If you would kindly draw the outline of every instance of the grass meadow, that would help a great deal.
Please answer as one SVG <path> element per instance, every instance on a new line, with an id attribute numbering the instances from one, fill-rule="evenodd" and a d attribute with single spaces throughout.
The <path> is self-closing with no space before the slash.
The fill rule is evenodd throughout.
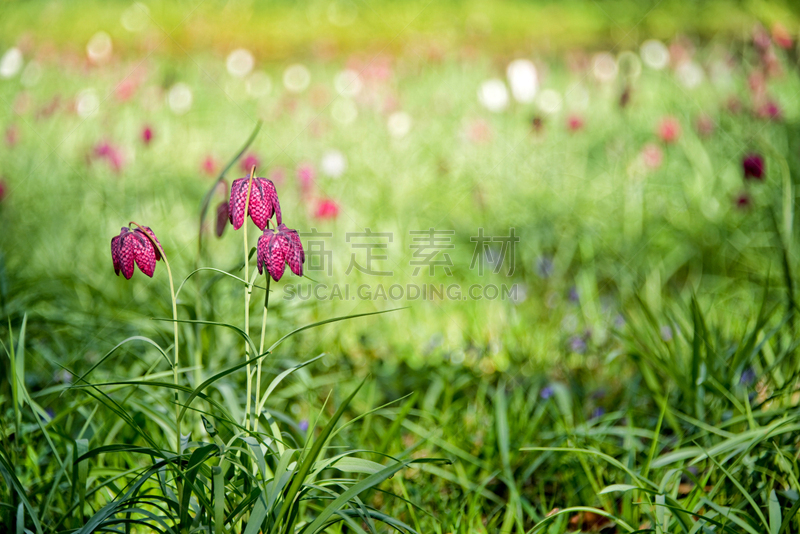
<path id="1" fill-rule="evenodd" d="M 0 531 L 22 533 L 537 533 L 609 532 L 789 534 L 800 531 L 800 376 L 798 303 L 800 148 L 800 13 L 791 3 L 461 2 L 320 2 L 81 3 L 37 2 L 5 2 L 0 9 L 0 441 Z M 256 185 L 251 169 L 275 185 L 284 226 Z M 297 230 L 304 254 L 301 276 L 292 260 L 291 228 Z M 271 217 L 265 230 L 253 211 L 260 207 Z"/>

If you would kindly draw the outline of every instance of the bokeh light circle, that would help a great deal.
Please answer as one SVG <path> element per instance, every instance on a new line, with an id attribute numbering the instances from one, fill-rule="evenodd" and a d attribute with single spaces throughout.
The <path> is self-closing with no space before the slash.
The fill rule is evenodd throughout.
<path id="1" fill-rule="evenodd" d="M 640 54 L 645 65 L 654 70 L 662 70 L 668 65 L 670 58 L 669 50 L 663 43 L 657 40 L 647 40 L 640 46 Z"/>
<path id="2" fill-rule="evenodd" d="M 87 44 L 86 49 L 88 58 L 94 63 L 102 63 L 110 59 L 113 49 L 112 41 L 110 35 L 105 32 L 101 31 L 94 34 Z"/>
<path id="3" fill-rule="evenodd" d="M 506 87 L 502 80 L 496 79 L 491 79 L 483 82 L 478 91 L 478 100 L 488 110 L 494 112 L 499 112 L 505 110 L 509 104 L 509 95 Z"/>
<path id="4" fill-rule="evenodd" d="M 399 111 L 391 114 L 387 121 L 387 127 L 390 135 L 395 138 L 403 138 L 410 132 L 413 122 L 411 117 L 407 112 Z"/>
<path id="5" fill-rule="evenodd" d="M 168 93 L 167 99 L 170 109 L 175 113 L 179 115 L 184 114 L 190 110 L 193 102 L 193 95 L 190 87 L 184 83 L 180 82 L 171 87 Z"/>
<path id="6" fill-rule="evenodd" d="M 23 57 L 22 53 L 19 49 L 14 47 L 7 50 L 0 59 L 0 78 L 8 79 L 14 76 L 22 69 L 23 63 Z"/>
<path id="7" fill-rule="evenodd" d="M 323 155 L 320 166 L 322 173 L 332 178 L 338 178 L 342 176 L 346 170 L 347 166 L 347 160 L 344 154 L 340 150 L 332 149 L 325 152 Z"/>
<path id="8" fill-rule="evenodd" d="M 559 112 L 562 108 L 563 103 L 561 95 L 556 91 L 552 89 L 544 89 L 539 95 L 537 103 L 540 110 L 547 114 L 554 114 Z"/>
<path id="9" fill-rule="evenodd" d="M 538 77 L 535 65 L 530 61 L 526 59 L 516 59 L 509 64 L 507 68 L 507 77 L 511 88 L 511 92 L 515 100 L 521 103 L 529 103 L 534 100 L 538 89 Z"/>
<path id="10" fill-rule="evenodd" d="M 609 83 L 616 79 L 618 71 L 618 66 L 616 60 L 613 55 L 607 52 L 602 52 L 594 55 L 592 62 L 592 71 L 596 79 L 602 83 Z"/>
<path id="11" fill-rule="evenodd" d="M 234 50 L 227 56 L 226 65 L 228 73 L 237 78 L 243 78 L 251 72 L 254 66 L 255 61 L 251 52 L 242 48 Z"/>
<path id="12" fill-rule="evenodd" d="M 359 74 L 357 71 L 351 69 L 347 69 L 338 73 L 334 81 L 335 88 L 338 94 L 349 97 L 353 97 L 359 94 L 363 86 L 363 83 Z"/>
<path id="13" fill-rule="evenodd" d="M 291 92 L 298 93 L 303 91 L 309 86 L 311 77 L 310 72 L 307 67 L 301 64 L 293 64 L 284 71 L 283 81 L 285 88 Z"/>

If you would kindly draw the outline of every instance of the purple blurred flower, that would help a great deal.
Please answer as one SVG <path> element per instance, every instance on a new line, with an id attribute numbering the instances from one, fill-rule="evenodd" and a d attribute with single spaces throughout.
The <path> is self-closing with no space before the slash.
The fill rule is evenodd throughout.
<path id="1" fill-rule="evenodd" d="M 742 165 L 745 179 L 762 180 L 764 176 L 764 166 L 765 168 L 764 160 L 759 154 L 752 153 L 745 156 L 742 161 Z"/>
<path id="2" fill-rule="evenodd" d="M 569 347 L 571 351 L 577 353 L 582 354 L 586 351 L 587 347 L 586 340 L 581 336 L 572 336 L 569 341 Z"/>
<path id="3" fill-rule="evenodd" d="M 662 325 L 660 328 L 660 335 L 663 341 L 668 342 L 673 339 L 673 333 L 672 328 L 668 325 Z"/>
<path id="4" fill-rule="evenodd" d="M 743 385 L 748 386 L 754 382 L 756 378 L 756 374 L 754 369 L 751 367 L 747 367 L 742 373 L 740 380 L 740 384 Z"/>
<path id="5" fill-rule="evenodd" d="M 298 427 L 301 432 L 305 432 L 308 430 L 309 426 L 309 421 L 306 419 L 304 419 L 299 422 Z"/>
<path id="6" fill-rule="evenodd" d="M 578 303 L 580 299 L 579 293 L 576 287 L 572 286 L 569 291 L 568 296 L 569 300 L 574 303 Z"/>
<path id="7" fill-rule="evenodd" d="M 591 415 L 591 419 L 595 419 L 603 416 L 606 412 L 604 408 L 602 407 L 598 407 L 593 410 L 593 411 Z"/>
<path id="8" fill-rule="evenodd" d="M 551 398 L 555 392 L 553 387 L 549 385 L 546 385 L 540 392 L 540 397 L 545 400 Z"/>
<path id="9" fill-rule="evenodd" d="M 538 276 L 544 279 L 549 278 L 553 274 L 554 268 L 554 264 L 551 258 L 546 256 L 542 256 L 536 260 L 535 267 L 536 272 Z"/>

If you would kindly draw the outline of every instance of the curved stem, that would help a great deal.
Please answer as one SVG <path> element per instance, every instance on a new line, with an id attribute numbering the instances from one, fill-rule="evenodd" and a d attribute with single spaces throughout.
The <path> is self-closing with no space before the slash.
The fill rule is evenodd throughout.
<path id="1" fill-rule="evenodd" d="M 175 386 L 179 385 L 178 369 L 179 361 L 179 331 L 178 322 L 177 303 L 172 272 L 165 253 L 162 247 L 155 237 L 152 232 L 132 220 L 129 224 L 135 225 L 143 232 L 158 250 L 165 264 L 168 274 L 170 289 L 173 317 L 174 347 L 173 378 Z M 180 407 L 178 390 L 176 388 L 175 397 L 176 431 L 177 435 L 176 442 L 176 453 L 181 455 L 181 428 Z"/>
<path id="2" fill-rule="evenodd" d="M 263 354 L 265 341 L 268 310 L 268 306 L 271 278 L 268 272 L 267 274 L 267 281 L 262 319 L 261 333 L 259 349 L 259 355 Z M 260 405 L 259 401 L 260 397 L 261 367 L 263 358 L 259 358 L 257 363 L 256 380 L 256 411 L 254 425 L 254 432 L 257 432 L 260 418 Z"/>
<path id="3" fill-rule="evenodd" d="M 249 203 L 255 171 L 255 165 L 253 165 L 249 176 L 244 215 L 243 231 L 244 253 L 244 279 L 249 281 L 249 250 L 247 236 L 247 219 L 249 211 Z M 246 404 L 244 425 L 246 430 L 250 429 L 251 395 L 251 385 L 252 381 L 250 363 L 246 365 L 247 386 L 246 387 Z M 249 336 L 249 311 L 250 297 L 252 290 L 252 283 L 248 281 L 248 285 L 245 289 L 244 301 L 244 333 Z M 249 344 L 245 341 L 245 356 L 248 361 L 250 359 Z"/>

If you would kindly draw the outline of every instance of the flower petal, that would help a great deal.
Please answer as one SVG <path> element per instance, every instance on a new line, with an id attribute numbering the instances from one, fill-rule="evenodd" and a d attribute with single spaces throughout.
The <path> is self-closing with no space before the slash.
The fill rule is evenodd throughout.
<path id="1" fill-rule="evenodd" d="M 289 240 L 285 235 L 278 233 L 270 240 L 269 249 L 266 265 L 269 273 L 276 282 L 280 280 L 285 270 L 286 259 L 287 255 L 290 251 L 291 247 Z"/>
<path id="2" fill-rule="evenodd" d="M 143 273 L 152 278 L 155 268 L 157 260 L 156 254 L 156 250 L 153 244 L 144 232 L 140 228 L 133 231 L 136 238 L 134 245 L 134 257 L 136 264 Z"/>
<path id="3" fill-rule="evenodd" d="M 253 182 L 248 208 L 248 212 L 255 225 L 261 230 L 264 230 L 271 215 L 271 205 L 266 204 L 264 200 L 264 191 L 263 178 L 256 178 Z"/>
<path id="4" fill-rule="evenodd" d="M 237 231 L 243 225 L 245 216 L 245 207 L 247 196 L 248 178 L 241 178 L 236 180 L 232 183 L 229 207 L 229 220 Z"/>
<path id="5" fill-rule="evenodd" d="M 118 248 L 119 252 L 119 264 L 121 272 L 126 279 L 130 279 L 133 275 L 134 271 L 134 264 L 138 239 L 136 235 L 132 232 L 128 231 L 121 234 Z"/>
<path id="6" fill-rule="evenodd" d="M 259 274 L 263 274 L 263 266 L 267 263 L 269 256 L 269 246 L 271 241 L 274 236 L 274 231 L 270 229 L 266 229 L 264 233 L 259 238 L 257 244 L 257 265 Z"/>
<path id="7" fill-rule="evenodd" d="M 229 210 L 229 203 L 224 201 L 218 205 L 217 210 L 216 226 L 215 231 L 218 238 L 222 236 L 229 218 L 230 211 Z"/>

